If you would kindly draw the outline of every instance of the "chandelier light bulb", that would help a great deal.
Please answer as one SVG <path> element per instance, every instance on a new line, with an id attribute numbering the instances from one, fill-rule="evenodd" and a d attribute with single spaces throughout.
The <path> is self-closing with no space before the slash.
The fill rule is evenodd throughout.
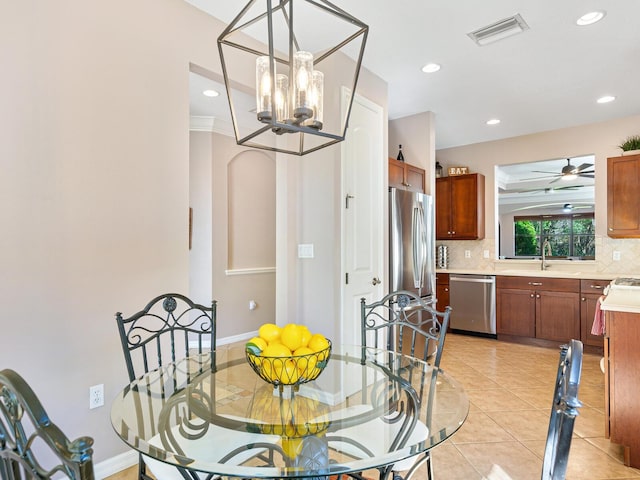
<path id="1" fill-rule="evenodd" d="M 283 123 L 289 118 L 289 103 L 288 99 L 289 79 L 287 75 L 281 74 L 276 74 L 276 83 L 275 104 L 276 118 L 277 122 Z"/>
<path id="2" fill-rule="evenodd" d="M 321 71 L 315 70 L 312 72 L 310 92 L 310 104 L 313 110 L 313 117 L 303 123 L 305 124 L 303 125 L 320 130 L 323 126 L 323 101 L 324 79 L 324 75 Z"/>
<path id="3" fill-rule="evenodd" d="M 293 57 L 293 76 L 295 80 L 293 83 L 294 92 L 293 90 L 294 108 L 293 115 L 296 122 L 302 122 L 313 116 L 313 110 L 310 102 L 309 93 L 309 80 L 312 76 L 313 68 L 313 55 L 305 51 L 297 51 Z"/>
<path id="4" fill-rule="evenodd" d="M 269 56 L 258 56 L 256 60 L 256 108 L 258 120 L 262 122 L 269 122 L 272 118 L 271 85 L 271 74 L 269 66 Z M 275 71 L 275 63 L 273 66 Z"/>

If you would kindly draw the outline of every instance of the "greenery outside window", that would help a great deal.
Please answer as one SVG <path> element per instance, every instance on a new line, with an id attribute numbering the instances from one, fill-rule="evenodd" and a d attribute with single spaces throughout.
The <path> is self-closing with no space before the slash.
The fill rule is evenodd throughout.
<path id="1" fill-rule="evenodd" d="M 561 258 L 576 257 L 582 259 L 595 259 L 595 222 L 593 213 L 587 214 L 548 215 L 530 216 L 514 216 L 514 228 L 515 236 L 514 241 L 516 257 L 538 257 L 542 255 L 542 244 L 547 238 L 551 246 L 551 255 L 547 258 Z"/>

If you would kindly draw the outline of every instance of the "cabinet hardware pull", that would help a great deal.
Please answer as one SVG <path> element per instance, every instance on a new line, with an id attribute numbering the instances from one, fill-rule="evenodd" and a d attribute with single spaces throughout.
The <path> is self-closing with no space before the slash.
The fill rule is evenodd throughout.
<path id="1" fill-rule="evenodd" d="M 590 285 L 590 288 L 598 289 L 602 289 L 603 287 L 600 285 Z"/>
<path id="2" fill-rule="evenodd" d="M 609 226 L 609 231 L 613 231 L 614 229 L 610 227 Z"/>
<path id="3" fill-rule="evenodd" d="M 540 298 L 540 295 L 538 294 L 537 293 L 536 298 Z"/>
<path id="4" fill-rule="evenodd" d="M 536 286 L 542 286 L 542 282 L 528 282 L 529 285 Z"/>
<path id="5" fill-rule="evenodd" d="M 534 294 L 530 294 L 530 298 L 534 298 Z"/>
<path id="6" fill-rule="evenodd" d="M 586 301 L 586 298 L 585 297 L 581 297 L 581 301 L 584 301 L 582 302 Z"/>
<path id="7" fill-rule="evenodd" d="M 449 291 L 449 288 L 445 288 L 444 291 L 447 292 Z"/>
<path id="8" fill-rule="evenodd" d="M 454 231 L 451 232 L 453 236 L 454 235 L 457 233 Z"/>

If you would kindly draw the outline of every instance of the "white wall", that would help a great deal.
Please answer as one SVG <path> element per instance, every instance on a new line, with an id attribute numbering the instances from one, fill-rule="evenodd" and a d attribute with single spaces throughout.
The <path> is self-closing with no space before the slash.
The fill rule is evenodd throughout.
<path id="1" fill-rule="evenodd" d="M 188 210 L 189 206 L 189 134 L 188 79 L 190 62 L 219 75 L 221 71 L 215 41 L 224 25 L 180 0 L 155 0 L 91 2 L 80 0 L 2 2 L 0 9 L 0 55 L 4 72 L 0 76 L 0 171 L 3 182 L 0 191 L 0 303 L 3 307 L 0 368 L 15 368 L 31 383 L 54 419 L 71 438 L 89 434 L 95 438 L 95 459 L 97 463 L 127 450 L 109 425 L 109 403 L 125 384 L 127 377 L 114 318 L 115 311 L 132 314 L 161 292 L 189 292 Z M 329 303 L 334 313 L 338 265 L 335 235 L 339 235 L 334 184 L 339 170 L 338 146 L 308 161 L 301 175 L 314 175 L 318 182 L 300 202 L 279 204 L 280 218 L 292 212 L 295 222 L 281 233 L 290 258 L 293 246 L 308 236 L 331 260 L 336 254 L 335 266 L 306 273 L 302 282 L 289 281 L 287 295 L 302 313 L 318 311 Z M 360 78 L 361 92 L 386 108 L 386 83 L 364 71 Z M 88 387 L 104 382 L 107 407 L 88 411 Z M 298 180 L 297 176 L 278 176 L 279 189 L 287 190 Z M 329 234 L 313 224 L 313 218 L 327 219 Z M 211 297 L 193 299 L 206 304 Z M 298 269 L 294 262 L 283 271 Z M 300 306 L 312 297 L 312 304 Z"/>

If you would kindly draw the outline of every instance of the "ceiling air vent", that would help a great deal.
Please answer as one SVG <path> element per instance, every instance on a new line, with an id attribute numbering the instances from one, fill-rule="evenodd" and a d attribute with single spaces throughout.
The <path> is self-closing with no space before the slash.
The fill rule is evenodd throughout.
<path id="1" fill-rule="evenodd" d="M 496 22 L 492 24 L 467 34 L 470 38 L 480 46 L 488 44 L 508 37 L 525 31 L 530 28 L 519 14 Z"/>

